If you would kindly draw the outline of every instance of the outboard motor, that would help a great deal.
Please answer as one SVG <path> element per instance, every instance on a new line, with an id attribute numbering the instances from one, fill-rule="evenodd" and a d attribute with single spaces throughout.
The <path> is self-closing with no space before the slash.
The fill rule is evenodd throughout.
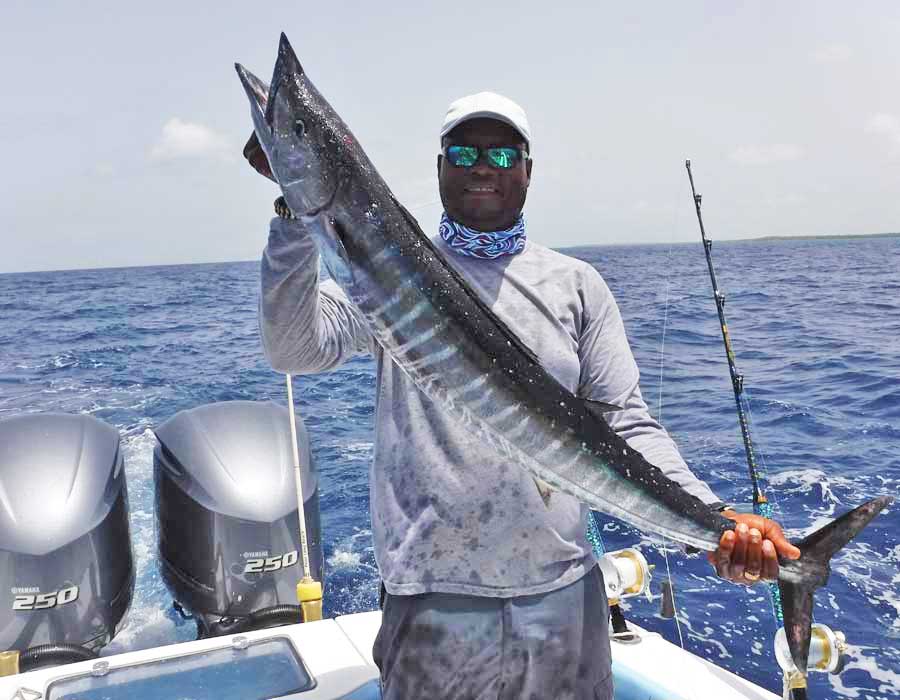
<path id="1" fill-rule="evenodd" d="M 303 618 L 296 597 L 296 585 L 302 576 L 297 499 L 288 410 L 271 402 L 234 401 L 211 404 L 180 412 L 156 429 L 158 444 L 154 454 L 159 551 L 162 576 L 177 604 L 193 613 L 200 638 L 300 622 Z M 297 432 L 309 553 L 313 579 L 322 581 L 323 557 L 320 536 L 317 474 L 312 462 L 306 430 L 298 417 Z"/>
<path id="2" fill-rule="evenodd" d="M 132 599 L 134 584 L 134 567 L 129 532 L 127 491 L 119 435 L 114 427 L 87 415 L 51 414 L 28 414 L 0 421 L 0 651 L 19 651 L 17 670 L 24 672 L 37 668 L 93 658 L 115 635 Z"/>

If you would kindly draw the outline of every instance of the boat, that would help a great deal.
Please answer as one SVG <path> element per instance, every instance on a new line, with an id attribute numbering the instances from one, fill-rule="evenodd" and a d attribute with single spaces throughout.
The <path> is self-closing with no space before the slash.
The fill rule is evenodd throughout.
<path id="1" fill-rule="evenodd" d="M 124 698 L 131 700 L 192 698 L 196 700 L 376 700 L 381 697 L 378 672 L 370 652 L 381 621 L 379 610 L 341 616 L 330 619 L 177 644 L 39 670 L 0 679 L 1 700 L 94 700 Z M 613 668 L 616 700 L 694 700 L 705 698 L 744 700 L 776 700 L 780 697 L 668 642 L 659 635 L 631 625 L 636 638 L 626 643 L 613 642 Z"/>
<path id="2" fill-rule="evenodd" d="M 0 611 L 0 700 L 141 700 L 145 698 L 239 700 L 374 700 L 382 696 L 371 649 L 382 618 L 378 610 L 306 622 L 295 594 L 304 543 L 312 577 L 321 582 L 325 566 L 320 535 L 317 473 L 302 420 L 297 422 L 294 440 L 289 410 L 272 402 L 232 401 L 204 405 L 178 413 L 155 429 L 154 467 L 158 565 L 177 608 L 196 621 L 198 640 L 105 656 L 103 649 L 123 626 L 133 594 L 134 570 L 128 521 L 127 485 L 120 438 L 115 428 L 91 416 L 53 413 L 21 415 L 0 422 L 0 596 L 9 600 Z M 654 632 L 631 623 L 611 629 L 616 700 L 777 699 L 777 695 L 671 643 Z M 610 601 L 647 593 L 652 571 L 636 549 L 604 554 L 600 562 Z M 301 540 L 295 470 L 299 466 L 306 540 Z M 827 650 L 811 654 L 820 665 Z"/>

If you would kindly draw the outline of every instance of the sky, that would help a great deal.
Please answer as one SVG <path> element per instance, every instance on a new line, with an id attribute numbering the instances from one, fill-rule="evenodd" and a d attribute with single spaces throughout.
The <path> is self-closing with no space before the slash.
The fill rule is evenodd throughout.
<path id="1" fill-rule="evenodd" d="M 553 247 L 596 244 L 675 243 L 699 238 L 683 161 L 690 157 L 710 238 L 721 240 L 773 235 L 859 234 L 900 230 L 900 2 L 804 1 L 513 2 L 214 2 L 206 0 L 135 2 L 4 0 L 0 4 L 0 63 L 4 68 L 0 113 L 0 272 L 258 259 L 265 242 L 277 187 L 250 170 L 239 153 L 251 130 L 247 100 L 232 67 L 237 60 L 265 80 L 271 75 L 280 31 L 288 35 L 308 75 L 351 128 L 389 185 L 427 231 L 436 230 L 440 212 L 435 166 L 440 125 L 447 105 L 457 97 L 487 89 L 503 93 L 526 108 L 533 134 L 534 172 L 526 206 L 529 238 Z"/>

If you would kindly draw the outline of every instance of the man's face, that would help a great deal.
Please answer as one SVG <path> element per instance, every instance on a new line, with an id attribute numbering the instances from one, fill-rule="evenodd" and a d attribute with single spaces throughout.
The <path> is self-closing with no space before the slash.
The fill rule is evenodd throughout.
<path id="1" fill-rule="evenodd" d="M 531 160 L 520 160 L 510 169 L 495 168 L 482 156 L 474 166 L 468 168 L 453 166 L 444 156 L 438 156 L 438 171 L 441 199 L 445 210 L 449 217 L 463 225 L 481 231 L 495 231 L 509 228 L 516 222 L 524 204 L 531 173 Z M 523 138 L 515 129 L 505 123 L 490 118 L 478 118 L 467 121 L 453 129 L 444 139 L 442 145 L 465 145 L 483 148 L 507 146 L 526 147 Z"/>

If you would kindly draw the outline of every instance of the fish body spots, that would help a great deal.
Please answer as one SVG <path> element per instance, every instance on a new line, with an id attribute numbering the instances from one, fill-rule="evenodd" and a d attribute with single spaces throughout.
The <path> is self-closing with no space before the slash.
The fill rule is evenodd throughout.
<path id="1" fill-rule="evenodd" d="M 480 504 L 478 520 L 482 525 L 487 524 L 493 517 L 493 513 L 494 507 L 492 501 L 484 501 Z"/>

